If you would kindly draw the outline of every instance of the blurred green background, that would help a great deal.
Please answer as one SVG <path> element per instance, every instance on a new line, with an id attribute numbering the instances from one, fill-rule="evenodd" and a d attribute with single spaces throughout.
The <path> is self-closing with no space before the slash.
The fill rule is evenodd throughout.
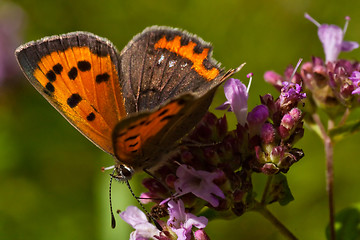
<path id="1" fill-rule="evenodd" d="M 114 164 L 112 158 L 98 149 L 78 132 L 49 104 L 32 87 L 14 64 L 13 51 L 19 44 L 46 36 L 80 30 L 89 31 L 109 39 L 121 50 L 134 35 L 151 25 L 166 25 L 185 29 L 200 36 L 214 45 L 214 56 L 227 70 L 247 61 L 246 68 L 235 76 L 247 82 L 246 73 L 254 72 L 254 79 L 250 92 L 250 108 L 260 103 L 258 96 L 269 92 L 277 95 L 276 91 L 262 80 L 265 70 L 275 70 L 281 74 L 288 64 L 295 64 L 301 56 L 306 62 L 314 55 L 323 57 L 322 47 L 317 37 L 317 28 L 303 17 L 305 11 L 321 23 L 331 23 L 343 26 L 346 14 L 352 17 L 345 40 L 360 41 L 360 1 L 264 0 L 253 1 L 213 0 L 150 1 L 146 0 L 107 1 L 85 0 L 50 1 L 40 0 L 20 0 L 11 2 L 0 1 L 0 64 L 6 65 L 7 71 L 0 66 L 0 86 L 0 239 L 97 239 L 127 239 L 132 229 L 117 216 L 118 227 L 114 230 L 110 227 L 108 192 L 109 175 L 100 171 L 100 167 Z M 304 138 L 296 147 L 304 149 L 305 157 L 291 168 L 287 175 L 295 200 L 287 206 L 281 207 L 277 204 L 270 206 L 270 210 L 300 239 L 325 239 L 324 230 L 328 220 L 323 147 L 318 137 L 307 130 Z M 359 135 L 355 134 L 335 146 L 335 201 L 337 211 L 359 201 L 359 158 L 356 153 L 359 148 Z M 284 239 L 270 223 L 257 213 L 247 213 L 237 219 L 229 221 L 218 220 L 210 223 L 206 229 L 212 239 Z M 137 205 L 125 185 L 115 183 L 113 187 L 113 208 L 123 210 L 130 204 Z M 341 58 L 360 59 L 360 49 L 340 55 Z M 137 194 L 141 193 L 140 176 L 131 181 Z M 224 102 L 223 92 L 219 90 L 214 106 Z M 254 181 L 260 190 L 264 180 L 261 176 Z M 229 116 L 231 127 L 235 124 L 234 118 Z M 10 41 L 2 40 L 12 34 Z M 356 112 L 352 118 L 358 118 L 360 114 Z M 223 113 L 217 110 L 218 117 Z"/>

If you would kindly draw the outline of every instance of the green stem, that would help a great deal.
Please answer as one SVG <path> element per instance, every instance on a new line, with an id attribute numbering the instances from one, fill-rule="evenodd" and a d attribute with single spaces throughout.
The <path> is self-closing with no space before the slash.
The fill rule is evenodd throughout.
<path id="1" fill-rule="evenodd" d="M 335 228 L 335 224 L 334 191 L 334 186 L 333 182 L 334 182 L 333 159 L 333 143 L 331 137 L 326 133 L 328 133 L 322 123 L 319 116 L 317 114 L 313 114 L 312 116 L 314 120 L 319 127 L 321 131 L 322 135 L 322 138 L 324 142 L 324 146 L 326 161 L 326 188 L 328 196 L 329 216 L 329 218 L 330 240 L 335 240 L 336 235 Z M 328 130 L 329 130 L 334 127 L 334 122 L 330 120 L 329 119 L 328 126 Z"/>
<path id="2" fill-rule="evenodd" d="M 253 209 L 258 212 L 268 220 L 272 223 L 272 225 L 276 227 L 282 235 L 288 239 L 292 240 L 296 240 L 297 239 L 276 217 L 263 205 L 259 203 L 257 203 L 255 208 Z"/>
<path id="3" fill-rule="evenodd" d="M 349 108 L 347 108 L 342 117 L 338 125 L 339 126 L 341 126 L 345 124 L 347 119 L 348 119 L 348 118 L 350 114 L 350 112 Z"/>
<path id="4" fill-rule="evenodd" d="M 334 190 L 334 186 L 333 182 L 334 182 L 333 160 L 333 144 L 332 139 L 327 134 L 325 140 L 324 138 L 324 143 L 326 159 L 326 177 L 327 189 L 329 205 L 329 218 L 330 234 L 330 238 L 331 240 L 335 240 L 336 236 L 335 227 L 335 217 Z M 331 126 L 334 124 L 332 122 L 330 125 L 329 123 L 329 131 Z"/>
<path id="5" fill-rule="evenodd" d="M 267 180 L 266 185 L 263 192 L 261 202 L 262 205 L 266 205 L 266 203 L 265 203 L 268 192 L 271 185 L 271 184 L 273 177 L 274 176 L 268 176 Z"/>

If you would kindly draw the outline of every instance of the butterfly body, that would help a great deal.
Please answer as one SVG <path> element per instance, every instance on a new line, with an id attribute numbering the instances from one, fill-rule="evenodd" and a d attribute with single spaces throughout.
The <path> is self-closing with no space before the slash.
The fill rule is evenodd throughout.
<path id="1" fill-rule="evenodd" d="M 117 174 L 119 180 L 129 180 L 134 172 L 151 168 L 159 164 L 162 155 L 177 141 L 193 128 L 206 112 L 219 85 L 236 70 L 225 73 L 211 56 L 211 46 L 199 38 L 177 29 L 156 26 L 148 28 L 133 38 L 120 54 L 110 41 L 87 32 L 75 32 L 46 38 L 20 46 L 16 51 L 16 56 L 23 71 L 34 87 L 78 130 L 101 149 L 115 157 Z"/>

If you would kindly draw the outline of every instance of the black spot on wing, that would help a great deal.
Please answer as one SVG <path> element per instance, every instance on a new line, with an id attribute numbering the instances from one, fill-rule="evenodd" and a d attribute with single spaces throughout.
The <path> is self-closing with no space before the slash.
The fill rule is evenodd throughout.
<path id="1" fill-rule="evenodd" d="M 129 130 L 133 129 L 137 127 L 137 125 L 133 125 L 129 127 L 128 126 L 128 130 Z"/>
<path id="2" fill-rule="evenodd" d="M 88 71 L 91 69 L 91 65 L 90 62 L 83 60 L 85 61 L 79 61 L 77 64 L 79 70 L 83 72 Z"/>
<path id="3" fill-rule="evenodd" d="M 96 116 L 96 115 L 92 112 L 86 117 L 88 121 L 94 121 Z"/>
<path id="4" fill-rule="evenodd" d="M 54 71 L 53 70 L 49 70 L 46 74 L 46 78 L 51 82 L 54 82 L 56 80 L 56 76 Z"/>
<path id="5" fill-rule="evenodd" d="M 180 40 L 180 42 L 181 46 L 185 46 L 189 44 L 190 40 L 188 37 L 182 37 Z"/>
<path id="6" fill-rule="evenodd" d="M 203 47 L 198 44 L 193 48 L 194 53 L 195 53 L 199 54 L 203 52 Z"/>
<path id="7" fill-rule="evenodd" d="M 128 141 L 135 139 L 140 135 L 133 135 L 135 136 L 131 136 L 127 138 L 124 140 L 125 142 Z"/>
<path id="8" fill-rule="evenodd" d="M 78 71 L 76 67 L 72 67 L 68 73 L 68 77 L 72 80 L 75 80 L 78 75 Z"/>
<path id="9" fill-rule="evenodd" d="M 137 146 L 139 142 L 135 142 L 137 143 L 131 144 L 130 143 L 129 147 L 133 147 Z"/>
<path id="10" fill-rule="evenodd" d="M 170 109 L 165 109 L 161 112 L 160 113 L 158 116 L 160 117 L 167 113 L 169 110 Z"/>
<path id="11" fill-rule="evenodd" d="M 99 83 L 97 84 L 108 81 L 110 77 L 108 73 L 103 73 L 105 74 L 100 74 L 96 76 L 96 83 Z"/>
<path id="12" fill-rule="evenodd" d="M 77 94 L 73 94 L 67 99 L 67 103 L 69 107 L 73 108 L 75 107 L 80 103 L 82 99 L 80 95 L 76 93 Z"/>
<path id="13" fill-rule="evenodd" d="M 59 63 L 53 66 L 53 71 L 57 74 L 61 74 L 62 70 L 63 70 L 63 66 Z"/>
<path id="14" fill-rule="evenodd" d="M 175 114 L 173 115 L 168 115 L 164 117 L 160 120 L 160 122 L 164 121 L 169 120 L 175 116 L 177 116 Z"/>
<path id="15" fill-rule="evenodd" d="M 203 67 L 204 65 L 205 69 L 210 70 L 215 67 L 218 68 L 215 66 L 214 65 L 208 58 L 205 58 L 203 61 Z"/>
<path id="16" fill-rule="evenodd" d="M 50 91 L 48 92 L 52 93 L 56 90 L 55 89 L 54 85 L 50 82 L 48 82 L 45 87 L 47 91 Z"/>

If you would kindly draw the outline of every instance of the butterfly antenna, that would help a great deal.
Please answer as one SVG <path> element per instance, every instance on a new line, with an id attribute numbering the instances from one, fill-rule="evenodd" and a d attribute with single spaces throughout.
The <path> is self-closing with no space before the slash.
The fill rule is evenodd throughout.
<path id="1" fill-rule="evenodd" d="M 111 175 L 109 187 L 109 199 L 110 203 L 111 219 L 111 227 L 114 228 L 115 228 L 116 224 L 116 221 L 113 213 L 112 202 L 111 194 L 112 192 L 112 182 L 115 171 L 115 168 L 113 172 Z"/>
<path id="2" fill-rule="evenodd" d="M 132 189 L 128 180 L 125 181 L 125 182 L 132 195 L 137 201 L 142 208 L 146 214 L 153 222 L 159 231 L 162 231 L 163 229 L 153 216 L 148 212 L 140 201 L 138 197 L 136 197 Z"/>

